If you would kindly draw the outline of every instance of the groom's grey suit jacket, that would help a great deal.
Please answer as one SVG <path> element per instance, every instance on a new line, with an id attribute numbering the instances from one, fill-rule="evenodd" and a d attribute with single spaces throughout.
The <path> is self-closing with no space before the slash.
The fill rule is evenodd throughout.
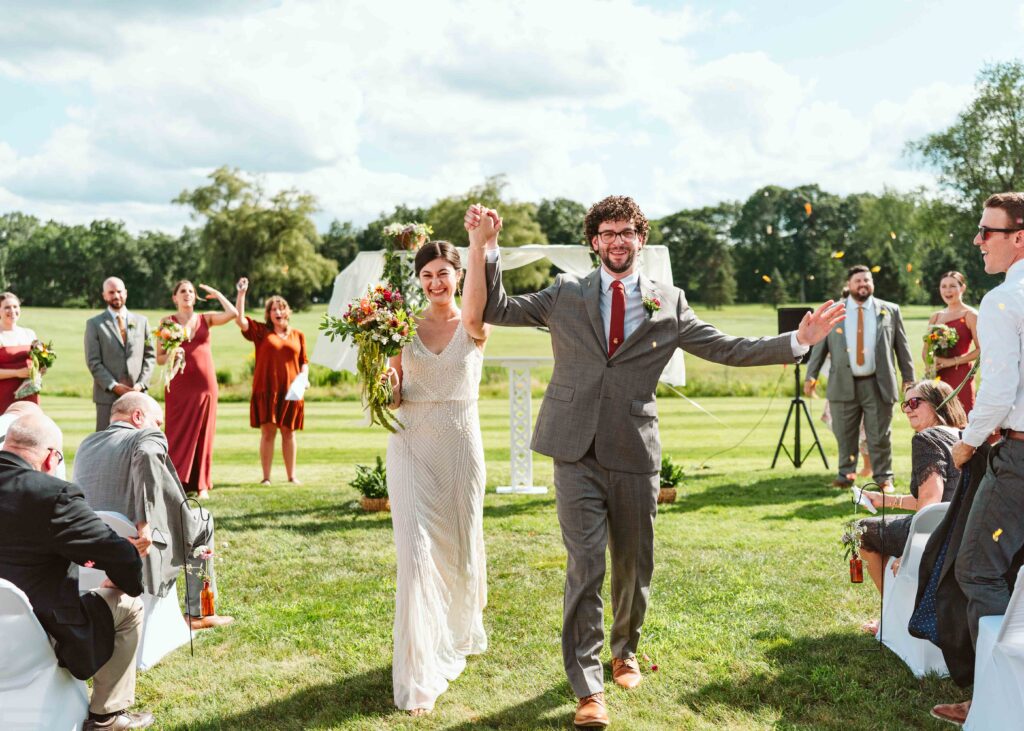
<path id="1" fill-rule="evenodd" d="M 874 355 L 875 361 L 875 377 L 883 402 L 890 406 L 898 400 L 901 392 L 896 375 L 897 364 L 904 382 L 913 382 L 915 378 L 913 357 L 898 305 L 875 297 L 877 323 Z M 811 380 L 817 379 L 826 355 L 832 355 L 825 397 L 831 401 L 854 401 L 856 397 L 851 363 L 845 331 L 845 327 L 855 327 L 855 313 L 834 327 L 827 337 L 812 348 L 807 367 L 806 379 Z"/>
<path id="2" fill-rule="evenodd" d="M 561 273 L 553 284 L 540 292 L 510 297 L 504 291 L 499 263 L 487 263 L 488 299 L 483 319 L 490 324 L 518 326 L 544 326 L 550 330 L 555 366 L 537 419 L 531 449 L 561 461 L 578 462 L 594 444 L 596 460 L 606 469 L 629 473 L 651 473 L 660 470 L 661 453 L 655 392 L 662 371 L 677 347 L 708 360 L 737 367 L 794 362 L 790 335 L 754 339 L 729 336 L 697 318 L 688 305 L 683 290 L 639 276 L 642 295 L 660 300 L 660 309 L 647 313 L 647 317 L 609 359 L 600 307 L 600 269 L 583 278 Z"/>
<path id="3" fill-rule="evenodd" d="M 130 312 L 126 322 L 127 342 L 123 344 L 113 317 L 106 310 L 87 321 L 84 342 L 87 365 L 94 379 L 93 402 L 100 404 L 112 404 L 117 398 L 112 389 L 119 383 L 130 387 L 141 383 L 143 392 L 148 390 L 151 375 L 155 366 L 155 350 L 151 339 L 147 318 Z"/>

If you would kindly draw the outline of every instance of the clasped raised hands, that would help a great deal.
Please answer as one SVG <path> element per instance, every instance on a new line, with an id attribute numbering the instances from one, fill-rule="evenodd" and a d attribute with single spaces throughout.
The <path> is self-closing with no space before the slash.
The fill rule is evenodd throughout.
<path id="1" fill-rule="evenodd" d="M 484 207 L 480 204 L 473 204 L 468 208 L 464 218 L 464 226 L 468 232 L 470 248 L 497 248 L 498 235 L 502 227 L 502 220 L 496 210 Z"/>

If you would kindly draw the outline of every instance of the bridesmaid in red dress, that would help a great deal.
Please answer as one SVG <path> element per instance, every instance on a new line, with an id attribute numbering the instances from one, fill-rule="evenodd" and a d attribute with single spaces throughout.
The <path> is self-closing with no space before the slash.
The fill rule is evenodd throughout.
<path id="1" fill-rule="evenodd" d="M 175 376 L 165 390 L 165 430 L 171 459 L 186 492 L 197 492 L 200 499 L 207 498 L 212 487 L 211 476 L 212 457 L 218 399 L 218 389 L 210 342 L 210 328 L 230 322 L 236 315 L 235 307 L 218 291 L 206 285 L 199 285 L 209 299 L 218 299 L 224 312 L 201 314 L 195 312 L 196 290 L 190 281 L 182 280 L 175 285 L 172 296 L 178 311 L 162 321 L 174 321 L 188 329 L 189 337 L 180 348 L 186 367 Z M 169 356 L 156 340 L 157 363 L 164 366 Z"/>
<path id="2" fill-rule="evenodd" d="M 4 412 L 16 400 L 29 401 L 39 403 L 38 393 L 20 399 L 15 398 L 14 394 L 25 379 L 29 377 L 29 353 L 32 342 L 37 339 L 34 331 L 17 325 L 20 315 L 20 299 L 12 292 L 0 293 L 0 413 Z"/>
<path id="3" fill-rule="evenodd" d="M 977 345 L 977 311 L 963 303 L 963 296 L 966 290 L 965 278 L 959 271 L 949 271 L 942 275 L 939 288 L 941 297 L 946 304 L 946 308 L 933 314 L 927 324 L 944 324 L 956 330 L 958 334 L 957 344 L 942 357 L 936 355 L 935 362 L 937 377 L 955 389 L 967 376 L 972 366 L 972 362 L 979 357 L 980 351 Z M 969 415 L 974 403 L 974 385 L 973 379 L 960 390 L 958 395 L 965 412 Z"/>

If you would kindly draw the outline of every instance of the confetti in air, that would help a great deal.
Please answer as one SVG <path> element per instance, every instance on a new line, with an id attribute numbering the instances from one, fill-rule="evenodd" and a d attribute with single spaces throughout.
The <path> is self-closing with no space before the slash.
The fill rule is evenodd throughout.
<path id="1" fill-rule="evenodd" d="M 894 240 L 898 237 L 897 236 L 896 232 L 892 231 L 890 231 L 890 235 L 889 233 L 891 239 Z"/>
<path id="2" fill-rule="evenodd" d="M 876 273 L 880 272 L 881 268 L 878 264 L 870 268 L 872 273 Z"/>
<path id="3" fill-rule="evenodd" d="M 1003 532 L 1003 528 L 1000 528 L 993 532 L 992 537 L 992 538 L 994 542 L 998 542 L 1000 537 Z"/>
<path id="4" fill-rule="evenodd" d="M 805 202 L 804 207 L 807 217 L 811 216 L 813 209 L 812 204 L 809 202 Z"/>
<path id="5" fill-rule="evenodd" d="M 845 252 L 843 251 L 834 251 L 836 252 L 832 252 L 831 257 L 835 259 L 842 259 L 844 256 Z"/>
<path id="6" fill-rule="evenodd" d="M 909 273 L 913 271 L 913 265 L 912 263 L 908 263 L 906 266 L 906 271 Z"/>
<path id="7" fill-rule="evenodd" d="M 767 275 L 762 275 L 762 280 L 766 283 L 771 283 L 771 277 Z"/>

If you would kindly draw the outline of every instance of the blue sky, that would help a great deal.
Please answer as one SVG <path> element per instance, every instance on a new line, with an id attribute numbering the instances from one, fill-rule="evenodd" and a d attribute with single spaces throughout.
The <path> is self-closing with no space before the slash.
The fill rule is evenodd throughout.
<path id="1" fill-rule="evenodd" d="M 188 222 L 187 212 L 168 201 L 223 163 L 261 174 L 268 189 L 294 186 L 318 196 L 323 225 L 333 218 L 363 223 L 399 203 L 426 205 L 441 196 L 461 193 L 491 174 L 506 173 L 512 196 L 530 200 L 564 195 L 587 203 L 611 193 L 632 194 L 653 217 L 725 199 L 742 199 L 763 184 L 797 185 L 814 181 L 837 193 L 933 185 L 933 176 L 903 157 L 904 142 L 946 127 L 971 98 L 973 80 L 983 64 L 1024 56 L 1022 2 L 989 2 L 982 12 L 962 2 L 664 2 L 660 0 L 521 0 L 511 3 L 489 0 L 369 1 L 190 2 L 165 5 L 0 2 L 0 211 L 17 210 L 76 223 L 111 216 L 134 228 L 176 229 Z"/>

